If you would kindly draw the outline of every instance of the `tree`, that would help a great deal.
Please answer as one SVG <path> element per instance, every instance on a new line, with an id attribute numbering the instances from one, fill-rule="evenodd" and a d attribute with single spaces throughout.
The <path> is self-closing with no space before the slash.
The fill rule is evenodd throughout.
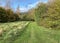
<path id="1" fill-rule="evenodd" d="M 15 20 L 14 17 L 14 13 L 11 9 L 7 9 L 6 12 L 6 16 L 8 17 L 8 21 L 14 21 Z"/>
<path id="2" fill-rule="evenodd" d="M 47 7 L 47 5 L 43 3 L 39 3 L 37 8 L 35 10 L 35 19 L 38 24 L 39 24 L 44 14 L 45 15 L 46 15 Z"/>
<path id="3" fill-rule="evenodd" d="M 6 9 L 10 9 L 11 7 L 11 0 L 6 0 L 5 10 Z"/>
<path id="4" fill-rule="evenodd" d="M 16 10 L 16 14 L 20 17 L 20 6 L 18 5 Z"/>
<path id="5" fill-rule="evenodd" d="M 60 19 L 60 0 L 56 1 L 58 0 L 54 0 L 52 3 L 50 2 L 52 4 L 47 5 L 50 6 L 48 8 L 47 15 L 49 16 L 50 20 L 49 19 L 50 23 L 49 21 L 50 24 L 47 25 L 51 25 L 48 27 L 55 28 L 53 27 L 58 28 L 60 28 L 59 25 L 60 27 L 59 23 Z"/>
<path id="6" fill-rule="evenodd" d="M 6 22 L 7 21 L 6 14 L 5 16 L 6 12 L 5 9 L 1 7 L 0 8 L 0 22 L 4 22 L 2 21 Z"/>
<path id="7" fill-rule="evenodd" d="M 51 2 L 44 4 L 46 3 L 41 4 L 41 2 L 39 6 L 38 4 L 38 7 L 35 11 L 36 20 L 39 25 L 49 28 L 58 29 L 60 29 L 60 0 L 56 1 L 58 0 L 52 0 L 54 1 L 49 1 Z"/>
<path id="8" fill-rule="evenodd" d="M 27 19 L 31 19 L 29 20 L 34 21 L 35 19 L 34 20 L 35 15 L 34 11 L 35 13 L 35 9 L 31 9 L 28 11 L 27 18 Z"/>

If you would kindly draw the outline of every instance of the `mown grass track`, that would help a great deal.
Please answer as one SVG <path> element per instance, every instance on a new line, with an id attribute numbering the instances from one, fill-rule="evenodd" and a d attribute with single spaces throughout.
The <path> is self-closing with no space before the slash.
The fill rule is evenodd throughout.
<path id="1" fill-rule="evenodd" d="M 54 30 L 48 29 L 41 27 L 38 26 L 35 22 L 31 22 L 24 32 L 23 34 L 22 32 L 22 34 L 19 38 L 14 41 L 14 43 L 60 43 L 60 30 Z"/>

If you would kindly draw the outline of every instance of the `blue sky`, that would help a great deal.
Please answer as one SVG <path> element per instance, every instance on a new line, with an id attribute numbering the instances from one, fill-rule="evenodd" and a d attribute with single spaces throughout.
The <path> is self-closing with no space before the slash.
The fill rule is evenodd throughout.
<path id="1" fill-rule="evenodd" d="M 32 8 L 33 8 L 40 2 L 47 2 L 49 0 L 11 0 L 11 6 L 15 11 L 19 3 L 20 9 L 21 12 L 25 12 Z M 0 0 L 0 6 L 4 6 L 6 2 L 6 0 Z"/>

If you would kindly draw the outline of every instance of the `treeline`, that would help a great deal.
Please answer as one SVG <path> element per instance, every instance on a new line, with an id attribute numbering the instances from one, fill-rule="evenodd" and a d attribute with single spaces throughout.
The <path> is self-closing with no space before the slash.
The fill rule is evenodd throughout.
<path id="1" fill-rule="evenodd" d="M 41 26 L 42 26 L 52 29 L 52 28 L 55 29 L 60 29 L 60 0 L 51 0 L 53 1 L 48 1 L 48 3 L 39 3 L 37 8 L 35 10 L 35 17 L 36 15 L 35 19 L 38 25 L 39 24 Z"/>
<path id="2" fill-rule="evenodd" d="M 33 9 L 29 10 L 29 11 L 24 13 L 20 13 L 20 19 L 24 21 L 35 21 L 34 14 L 35 16 L 34 11 L 34 9 Z"/>
<path id="3" fill-rule="evenodd" d="M 32 11 L 33 11 L 33 10 L 26 12 L 22 13 L 18 12 L 18 9 L 15 13 L 12 9 L 6 9 L 2 7 L 0 7 L 0 22 L 8 22 L 21 21 L 34 21 L 34 16 L 32 15 L 34 15 Z"/>
<path id="4" fill-rule="evenodd" d="M 19 15 L 18 15 L 15 13 L 10 9 L 6 9 L 2 7 L 0 7 L 0 22 L 11 22 L 19 20 Z"/>

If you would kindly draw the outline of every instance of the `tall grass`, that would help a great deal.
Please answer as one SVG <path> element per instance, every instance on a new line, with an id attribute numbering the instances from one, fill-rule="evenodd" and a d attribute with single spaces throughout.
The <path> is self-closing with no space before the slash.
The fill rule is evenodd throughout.
<path id="1" fill-rule="evenodd" d="M 15 24 L 15 23 L 12 23 L 13 24 L 13 27 L 11 27 L 11 25 L 9 25 L 10 23 L 7 24 L 9 25 L 9 28 L 8 28 L 9 30 L 6 31 L 5 33 L 3 33 L 3 36 L 1 37 L 2 38 L 2 40 L 0 40 L 1 43 L 13 43 L 14 40 L 15 40 L 17 37 L 20 36 L 25 29 L 25 28 L 29 24 L 29 22 L 23 22 L 21 23 L 19 22 L 19 24 L 17 23 Z M 10 28 L 10 29 L 9 29 Z"/>

